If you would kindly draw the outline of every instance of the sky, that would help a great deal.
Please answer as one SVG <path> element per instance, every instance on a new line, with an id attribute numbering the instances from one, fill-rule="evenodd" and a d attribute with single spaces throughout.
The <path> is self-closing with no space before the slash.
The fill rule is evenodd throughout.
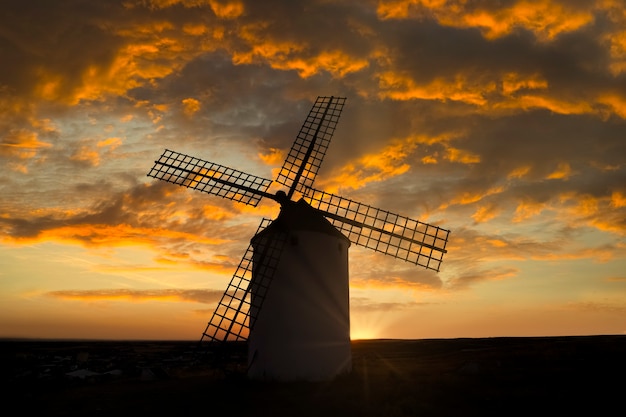
<path id="1" fill-rule="evenodd" d="M 198 340 L 262 218 L 276 217 L 279 207 L 271 200 L 252 207 L 146 177 L 156 158 L 167 148 L 273 180 L 317 96 L 346 96 L 346 104 L 316 180 L 315 188 L 451 230 L 450 239 L 439 273 L 352 245 L 349 252 L 351 338 L 436 338 L 626 334 L 626 9 L 622 0 L 341 0 L 100 0 L 4 0 L 0 18 L 0 337 L 113 339 Z"/>

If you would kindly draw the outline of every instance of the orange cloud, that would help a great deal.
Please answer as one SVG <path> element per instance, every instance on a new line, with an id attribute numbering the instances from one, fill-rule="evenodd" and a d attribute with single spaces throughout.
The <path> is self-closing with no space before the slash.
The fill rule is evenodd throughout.
<path id="1" fill-rule="evenodd" d="M 182 100 L 183 108 L 183 112 L 189 117 L 196 113 L 196 112 L 200 110 L 201 105 L 199 101 L 197 99 L 191 98 L 186 98 Z"/>
<path id="2" fill-rule="evenodd" d="M 368 183 L 382 181 L 403 174 L 409 170 L 410 166 L 408 163 L 404 162 L 411 153 L 416 149 L 418 141 L 415 138 L 411 137 L 404 140 L 397 140 L 376 153 L 365 155 L 357 160 L 347 164 L 337 173 L 330 176 L 331 179 L 322 185 L 327 192 L 334 193 L 342 189 L 357 189 L 363 187 Z"/>
<path id="3" fill-rule="evenodd" d="M 580 194 L 572 192 L 559 195 L 560 208 L 564 213 L 560 216 L 565 219 L 570 219 L 578 225 L 582 224 L 586 224 L 597 229 L 622 235 L 626 233 L 626 222 L 624 222 L 623 203 L 623 194 L 618 191 L 614 191 L 611 195 L 599 197 L 587 194 Z"/>
<path id="4" fill-rule="evenodd" d="M 0 138 L 0 156 L 15 157 L 21 159 L 30 159 L 36 156 L 38 149 L 50 147 L 53 145 L 39 140 L 37 133 L 23 129 L 18 130 L 11 130 Z"/>
<path id="5" fill-rule="evenodd" d="M 483 191 L 477 191 L 473 192 L 469 191 L 462 192 L 461 194 L 455 197 L 451 200 L 449 204 L 443 204 L 442 207 L 443 209 L 449 205 L 456 204 L 464 205 L 471 204 L 480 201 L 489 196 L 502 193 L 506 188 L 502 186 L 495 186 Z"/>
<path id="6" fill-rule="evenodd" d="M 186 34 L 196 36 L 200 36 L 207 32 L 209 30 L 208 29 L 204 24 L 186 23 L 182 25 L 182 31 Z"/>
<path id="7" fill-rule="evenodd" d="M 530 172 L 531 168 L 530 166 L 523 166 L 516 168 L 510 172 L 507 176 L 507 179 L 521 178 L 525 176 Z"/>
<path id="8" fill-rule="evenodd" d="M 527 90 L 548 89 L 548 82 L 539 75 L 524 76 L 524 75 L 516 73 L 507 73 L 502 76 L 501 88 L 504 95 L 512 95 L 521 90 Z"/>
<path id="9" fill-rule="evenodd" d="M 98 142 L 96 146 L 99 148 L 108 148 L 109 150 L 113 150 L 120 146 L 122 144 L 122 140 L 116 137 L 112 137 Z"/>
<path id="10" fill-rule="evenodd" d="M 435 156 L 431 155 L 427 155 L 422 158 L 421 161 L 424 164 L 437 164 L 438 162 L 437 158 Z"/>
<path id="11" fill-rule="evenodd" d="M 625 98 L 614 93 L 608 94 L 603 94 L 598 97 L 598 102 L 606 106 L 613 112 L 623 119 L 626 119 L 626 98 Z"/>
<path id="12" fill-rule="evenodd" d="M 322 71 L 326 71 L 336 77 L 342 77 L 350 73 L 366 68 L 369 64 L 368 60 L 354 58 L 345 52 L 340 50 L 322 51 L 316 55 L 305 57 L 305 46 L 291 41 L 273 41 L 262 38 L 258 39 L 246 35 L 247 40 L 251 45 L 248 52 L 233 51 L 233 61 L 237 64 L 249 64 L 265 60 L 272 68 L 282 70 L 295 70 L 303 78 L 308 78 Z"/>
<path id="13" fill-rule="evenodd" d="M 443 8 L 448 2 L 448 0 L 382 0 L 378 2 L 377 11 L 378 17 L 384 19 L 405 19 L 410 17 L 411 8 L 415 6 L 422 6 L 431 9 L 436 9 Z"/>
<path id="14" fill-rule="evenodd" d="M 438 145 L 443 147 L 445 158 L 451 162 L 472 163 L 476 162 L 478 157 L 467 152 L 450 147 L 448 143 L 458 133 L 446 133 L 436 136 L 417 135 L 391 141 L 388 145 L 374 153 L 368 154 L 347 163 L 337 172 L 330 175 L 328 179 L 321 185 L 327 192 L 335 193 L 342 189 L 359 189 L 371 182 L 380 182 L 404 174 L 410 169 L 411 164 L 406 161 L 418 150 L 419 145 L 424 145 L 424 152 L 429 152 L 427 147 Z M 419 160 L 423 163 L 437 163 L 437 157 L 433 155 L 426 155 Z"/>
<path id="15" fill-rule="evenodd" d="M 246 25 L 240 29 L 239 36 L 249 44 L 249 51 L 245 52 L 234 52 L 232 58 L 236 64 L 249 64 L 260 58 L 276 62 L 286 61 L 288 56 L 295 52 L 302 51 L 305 49 L 305 45 L 289 40 L 284 39 L 280 41 L 268 39 L 262 35 L 267 28 L 267 24 L 257 23 Z"/>
<path id="16" fill-rule="evenodd" d="M 487 100 L 485 96 L 496 91 L 496 83 L 490 80 L 483 82 L 479 80 L 468 80 L 465 75 L 458 74 L 452 79 L 437 78 L 425 85 L 419 85 L 407 74 L 403 74 L 389 71 L 378 74 L 380 91 L 379 98 L 388 98 L 396 100 L 409 100 L 416 99 L 439 100 L 443 101 L 448 100 L 458 101 L 480 106 L 487 104 Z"/>
<path id="17" fill-rule="evenodd" d="M 621 208 L 626 207 L 626 194 L 623 193 L 618 191 L 616 191 L 612 193 L 611 198 L 611 206 L 617 208 Z"/>
<path id="18" fill-rule="evenodd" d="M 152 9 L 163 9 L 179 5 L 188 8 L 197 8 L 208 5 L 216 16 L 223 19 L 233 19 L 239 17 L 244 14 L 245 10 L 243 2 L 239 0 L 135 0 L 135 3 L 127 2 L 126 7 L 132 8 L 137 6 L 142 7 L 147 3 Z"/>
<path id="19" fill-rule="evenodd" d="M 559 114 L 606 114 L 608 110 L 626 119 L 626 99 L 615 93 L 603 93 L 597 97 L 588 99 L 561 97 L 557 97 L 555 92 L 550 94 L 548 82 L 539 75 L 525 75 L 511 72 L 489 78 L 460 74 L 446 78 L 440 77 L 425 83 L 418 83 L 411 74 L 391 71 L 385 71 L 378 74 L 379 88 L 379 97 L 402 101 L 415 99 L 444 101 L 448 100 L 457 101 L 480 107 L 486 111 L 505 110 L 531 110 L 537 108 L 546 109 Z"/>
<path id="20" fill-rule="evenodd" d="M 282 70 L 295 70 L 304 79 L 325 70 L 335 77 L 342 77 L 348 74 L 362 70 L 369 65 L 368 59 L 354 57 L 341 49 L 325 49 L 315 54 L 309 53 L 309 47 L 307 43 L 284 39 L 275 39 L 268 37 L 266 32 L 267 24 L 263 23 L 256 23 L 245 26 L 240 30 L 239 35 L 248 45 L 248 51 L 232 51 L 232 59 L 235 64 L 249 64 L 261 61 L 267 62 L 272 68 Z"/>
<path id="21" fill-rule="evenodd" d="M 333 51 L 323 51 L 315 56 L 307 58 L 299 58 L 289 61 L 283 68 L 276 66 L 279 69 L 294 69 L 298 71 L 301 77 L 306 78 L 318 73 L 323 70 L 328 72 L 334 76 L 340 78 L 350 73 L 357 72 L 367 67 L 369 63 L 367 59 L 360 59 L 352 57 L 348 54 L 338 49 Z"/>
<path id="22" fill-rule="evenodd" d="M 483 206 L 479 207 L 477 211 L 472 215 L 472 217 L 476 223 L 483 223 L 488 221 L 494 218 L 500 214 L 501 210 L 494 205 L 490 204 Z"/>
<path id="23" fill-rule="evenodd" d="M 98 152 L 89 148 L 88 146 L 84 145 L 74 151 L 72 155 L 70 156 L 70 160 L 92 166 L 98 166 L 100 162 L 100 156 Z"/>
<path id="24" fill-rule="evenodd" d="M 591 23 L 593 19 L 593 9 L 587 8 L 583 9 L 549 0 L 526 1 L 522 0 L 513 2 L 510 7 L 497 7 L 489 8 L 489 3 L 478 4 L 471 2 L 456 2 L 452 5 L 450 1 L 442 0 L 385 0 L 379 2 L 377 13 L 380 19 L 397 19 L 422 18 L 426 16 L 436 19 L 441 25 L 462 28 L 479 28 L 486 39 L 493 39 L 508 35 L 517 28 L 522 28 L 534 33 L 539 40 L 549 41 L 564 33 L 571 32 Z"/>
<path id="25" fill-rule="evenodd" d="M 242 2 L 238 0 L 209 0 L 208 2 L 211 8 L 217 17 L 224 19 L 233 19 L 243 15 L 245 10 Z"/>
<path id="26" fill-rule="evenodd" d="M 285 158 L 285 154 L 282 150 L 275 148 L 270 148 L 266 154 L 260 153 L 259 152 L 258 156 L 260 160 L 267 165 L 274 166 L 280 164 Z"/>
<path id="27" fill-rule="evenodd" d="M 99 165 L 101 161 L 101 152 L 111 152 L 122 144 L 122 140 L 117 137 L 111 137 L 106 139 L 99 141 L 94 144 L 90 144 L 84 143 L 74 150 L 69 159 L 80 164 L 94 167 Z"/>
<path id="28" fill-rule="evenodd" d="M 257 217 L 261 216 L 265 218 L 276 218 L 278 214 L 280 207 L 277 203 L 271 200 L 266 199 L 262 199 L 258 206 L 254 207 L 250 205 L 239 204 L 235 204 L 234 207 L 238 213 L 242 214 L 251 215 Z"/>
<path id="29" fill-rule="evenodd" d="M 610 70 L 615 77 L 626 71 L 626 31 L 618 34 L 611 34 L 609 38 L 611 43 L 610 52 L 612 60 L 609 66 Z"/>
<path id="30" fill-rule="evenodd" d="M 561 34 L 574 31 L 592 22 L 594 14 L 589 10 L 578 10 L 550 0 L 542 1 L 519 1 L 513 4 L 510 8 L 506 8 L 495 11 L 479 10 L 470 12 L 461 17 L 462 25 L 466 27 L 479 27 L 486 38 L 492 39 L 504 36 L 510 33 L 517 27 L 521 27 L 534 33 L 538 39 L 546 41 L 553 39 Z M 447 25 L 459 24 L 452 15 L 442 19 L 441 23 Z"/>
<path id="31" fill-rule="evenodd" d="M 465 164 L 472 164 L 479 163 L 481 160 L 480 156 L 472 153 L 468 151 L 451 147 L 448 147 L 446 151 L 446 159 L 452 162 L 457 162 Z"/>
<path id="32" fill-rule="evenodd" d="M 608 46 L 611 61 L 608 68 L 615 77 L 626 71 L 626 30 L 622 29 L 626 26 L 626 13 L 624 13 L 624 5 L 622 1 L 618 0 L 603 0 L 597 7 L 605 11 L 605 15 L 616 27 L 623 30 L 611 32 L 604 34 L 602 41 Z"/>
<path id="33" fill-rule="evenodd" d="M 541 203 L 532 201 L 525 201 L 518 204 L 515 211 L 512 221 L 518 223 L 540 214 L 546 207 L 545 203 Z"/>
<path id="34" fill-rule="evenodd" d="M 1 240 L 7 243 L 17 243 L 47 241 L 51 241 L 82 244 L 86 246 L 103 246 L 116 247 L 134 245 L 144 245 L 153 246 L 159 242 L 175 240 L 212 245 L 219 245 L 228 242 L 228 240 L 200 236 L 195 234 L 157 228 L 136 227 L 126 224 L 110 225 L 90 224 L 71 225 L 55 227 L 41 231 L 35 235 L 15 237 L 4 235 Z"/>
<path id="35" fill-rule="evenodd" d="M 487 242 L 493 246 L 496 247 L 505 247 L 509 244 L 508 243 L 500 239 L 488 239 Z"/>
<path id="36" fill-rule="evenodd" d="M 202 207 L 203 217 L 206 219 L 219 220 L 217 221 L 225 220 L 229 219 L 235 216 L 232 210 L 226 210 L 225 208 L 213 205 L 205 205 Z"/>
<path id="37" fill-rule="evenodd" d="M 181 30 L 171 22 L 159 19 L 140 23 L 129 23 L 103 28 L 104 31 L 112 31 L 114 36 L 122 40 L 123 44 L 113 51 L 108 61 L 96 63 L 86 62 L 78 74 L 67 74 L 53 67 L 41 66 L 35 70 L 36 76 L 35 95 L 45 100 L 56 101 L 72 105 L 78 104 L 82 100 L 100 100 L 109 95 L 124 95 L 129 89 L 136 88 L 164 77 L 182 68 L 188 61 L 205 52 L 215 50 L 218 44 L 214 42 L 218 38 L 212 37 L 213 31 L 201 31 L 198 25 L 188 26 L 186 30 Z M 152 6 L 159 8 L 174 5 L 176 1 L 153 2 Z"/>
<path id="38" fill-rule="evenodd" d="M 562 195 L 560 200 L 565 201 L 569 200 L 574 202 L 573 211 L 579 216 L 586 216 L 593 215 L 597 213 L 600 205 L 600 200 L 594 196 L 588 195 L 577 195 L 570 194 L 566 195 Z"/>
<path id="39" fill-rule="evenodd" d="M 545 178 L 550 179 L 563 179 L 567 180 L 572 174 L 572 172 L 571 168 L 569 164 L 565 162 L 561 162 L 560 164 L 559 162 L 557 169 L 551 173 Z"/>
<path id="40" fill-rule="evenodd" d="M 397 100 L 411 100 L 416 99 L 444 101 L 449 100 L 462 102 L 481 107 L 487 110 L 499 110 L 516 109 L 529 110 L 535 108 L 543 108 L 559 114 L 586 114 L 595 113 L 599 111 L 592 101 L 552 97 L 547 93 L 548 85 L 547 81 L 537 75 L 524 76 L 516 73 L 505 73 L 499 80 L 475 78 L 462 74 L 458 74 L 452 78 L 437 78 L 425 84 L 419 84 L 408 74 L 404 74 L 386 70 L 378 75 L 380 91 L 379 97 Z M 626 118 L 626 100 L 619 96 L 605 94 L 597 99 L 599 103 L 603 104 L 621 117 Z M 541 95 L 528 93 L 535 90 L 547 90 Z"/>
<path id="41" fill-rule="evenodd" d="M 552 97 L 533 95 L 522 95 L 514 100 L 501 103 L 493 107 L 498 108 L 518 108 L 522 109 L 543 108 L 559 114 L 582 114 L 595 112 L 595 110 L 589 102 L 583 100 L 573 101 L 569 101 Z"/>
<path id="42" fill-rule="evenodd" d="M 589 224 L 599 230 L 617 234 L 622 235 L 626 235 L 626 226 L 623 222 L 624 216 L 618 213 L 617 215 L 609 217 L 600 216 L 589 221 Z"/>

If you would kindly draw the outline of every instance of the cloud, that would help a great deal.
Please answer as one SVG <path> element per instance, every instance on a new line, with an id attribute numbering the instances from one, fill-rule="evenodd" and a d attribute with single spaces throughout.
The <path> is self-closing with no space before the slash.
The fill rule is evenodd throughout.
<path id="1" fill-rule="evenodd" d="M 480 205 L 475 212 L 471 217 L 474 219 L 475 223 L 480 223 L 487 222 L 493 219 L 499 215 L 502 211 L 496 205 L 492 204 Z"/>
<path id="2" fill-rule="evenodd" d="M 79 148 L 75 150 L 72 154 L 69 159 L 81 165 L 92 166 L 98 166 L 100 162 L 100 156 L 98 152 L 85 145 L 84 145 Z"/>
<path id="3" fill-rule="evenodd" d="M 57 128 L 49 118 L 37 118 L 34 112 L 34 105 L 19 99 L 5 86 L 0 82 L 0 158 L 11 170 L 25 174 L 28 173 L 29 167 L 45 158 L 45 151 L 54 146 L 53 142 L 58 134 Z"/>
<path id="4" fill-rule="evenodd" d="M 114 150 L 122 144 L 122 139 L 117 137 L 110 137 L 105 139 L 98 142 L 97 143 L 97 147 L 100 148 L 106 148 L 110 150 Z"/>
<path id="5" fill-rule="evenodd" d="M 579 302 L 574 302 L 567 304 L 566 308 L 573 310 L 586 312 L 605 313 L 623 315 L 626 313 L 626 307 L 622 303 L 618 303 L 610 301 L 604 301 L 600 302 L 594 301 L 588 301 L 586 302 L 583 301 Z"/>
<path id="6" fill-rule="evenodd" d="M 520 1 L 513 1 L 506 7 L 491 5 L 487 2 L 464 2 L 441 0 L 385 0 L 378 3 L 377 14 L 384 19 L 414 19 L 435 18 L 441 25 L 464 28 L 478 28 L 487 39 L 493 39 L 511 34 L 513 31 L 521 29 L 531 31 L 539 40 L 548 41 L 562 34 L 577 30 L 591 23 L 594 19 L 593 10 L 579 6 L 575 3 L 555 0 L 547 0 L 534 2 Z"/>
<path id="7" fill-rule="evenodd" d="M 470 288 L 471 286 L 481 282 L 508 279 L 514 277 L 519 274 L 519 269 L 515 268 L 490 268 L 492 269 L 476 270 L 464 271 L 459 275 L 451 278 L 445 283 L 445 288 L 452 291 L 459 290 L 464 290 Z"/>
<path id="8" fill-rule="evenodd" d="M 192 116 L 192 115 L 200 110 L 201 103 L 197 100 L 193 98 L 186 98 L 182 100 L 183 108 L 183 112 L 188 116 Z"/>
<path id="9" fill-rule="evenodd" d="M 400 311 L 412 309 L 419 307 L 430 305 L 430 303 L 408 302 L 381 302 L 365 297 L 351 297 L 350 302 L 350 309 L 352 313 L 375 313 L 382 312 L 384 313 L 394 311 Z"/>
<path id="10" fill-rule="evenodd" d="M 52 291 L 45 294 L 47 296 L 65 300 L 69 300 L 86 302 L 109 301 L 119 301 L 142 302 L 156 301 L 161 302 L 185 302 L 209 304 L 214 304 L 218 302 L 223 294 L 223 291 L 203 289 L 145 289 L 141 290 L 125 289 L 101 289 L 99 290 L 68 290 Z"/>
<path id="11" fill-rule="evenodd" d="M 52 146 L 51 143 L 40 141 L 36 132 L 24 130 L 14 130 L 10 131 L 0 139 L 0 155 L 7 157 L 15 157 L 19 159 L 29 159 L 35 157 L 39 149 Z"/>
<path id="12" fill-rule="evenodd" d="M 579 235 L 584 235 L 585 230 L 573 227 L 568 228 L 560 224 L 555 228 L 548 228 L 544 225 L 544 231 L 529 235 L 514 232 L 491 234 L 474 229 L 462 228 L 454 229 L 447 247 L 450 254 L 446 255 L 444 264 L 449 272 L 454 275 L 468 275 L 470 280 L 477 280 L 481 275 L 486 279 L 517 275 L 517 271 L 520 261 L 568 261 L 586 259 L 596 262 L 606 262 L 620 258 L 624 247 L 618 240 L 606 240 L 610 243 L 601 242 L 588 245 L 581 245 Z M 502 272 L 500 268 L 487 272 L 482 270 L 490 263 L 495 261 L 508 263 L 514 265 Z M 465 265 L 461 270 L 456 266 Z"/>

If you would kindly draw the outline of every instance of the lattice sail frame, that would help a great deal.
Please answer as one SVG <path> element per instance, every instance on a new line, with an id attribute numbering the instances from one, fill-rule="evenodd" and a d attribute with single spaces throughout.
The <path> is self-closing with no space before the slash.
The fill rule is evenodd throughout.
<path id="1" fill-rule="evenodd" d="M 319 96 L 310 111 L 294 142 L 276 179 L 277 182 L 286 186 L 290 189 L 289 198 L 294 191 L 303 192 L 306 188 L 311 187 L 321 165 L 345 103 L 346 98 L 340 97 L 325 97 Z"/>
<path id="2" fill-rule="evenodd" d="M 351 200 L 310 188 L 305 191 L 304 199 L 311 206 L 321 211 L 329 220 L 339 230 L 353 243 L 435 271 L 439 271 L 448 239 L 449 234 L 448 230 Z"/>
<path id="3" fill-rule="evenodd" d="M 246 204 L 256 206 L 271 184 L 271 180 L 266 179 L 204 160 L 166 149 L 149 172 L 148 176 L 185 187 L 194 189 Z"/>
<path id="4" fill-rule="evenodd" d="M 202 336 L 201 342 L 246 341 L 250 332 L 253 328 L 279 262 L 287 238 L 286 234 L 278 234 L 274 233 L 263 237 L 257 244 L 257 250 L 261 251 L 262 263 L 253 263 L 254 249 L 252 244 L 249 245 L 237 269 L 216 308 Z M 264 218 L 256 231 L 255 237 L 271 223 L 270 219 Z"/>

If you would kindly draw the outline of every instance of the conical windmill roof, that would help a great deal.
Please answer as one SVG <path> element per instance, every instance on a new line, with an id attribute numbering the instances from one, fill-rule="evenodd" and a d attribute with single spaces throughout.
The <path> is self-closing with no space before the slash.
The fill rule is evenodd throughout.
<path id="1" fill-rule="evenodd" d="M 268 233 L 272 233 L 277 231 L 286 232 L 296 230 L 301 230 L 312 231 L 329 235 L 345 241 L 349 247 L 350 240 L 340 232 L 321 214 L 302 199 L 295 202 L 288 201 L 282 205 L 279 215 L 270 225 L 256 235 L 250 240 L 255 244 L 255 240 Z"/>

